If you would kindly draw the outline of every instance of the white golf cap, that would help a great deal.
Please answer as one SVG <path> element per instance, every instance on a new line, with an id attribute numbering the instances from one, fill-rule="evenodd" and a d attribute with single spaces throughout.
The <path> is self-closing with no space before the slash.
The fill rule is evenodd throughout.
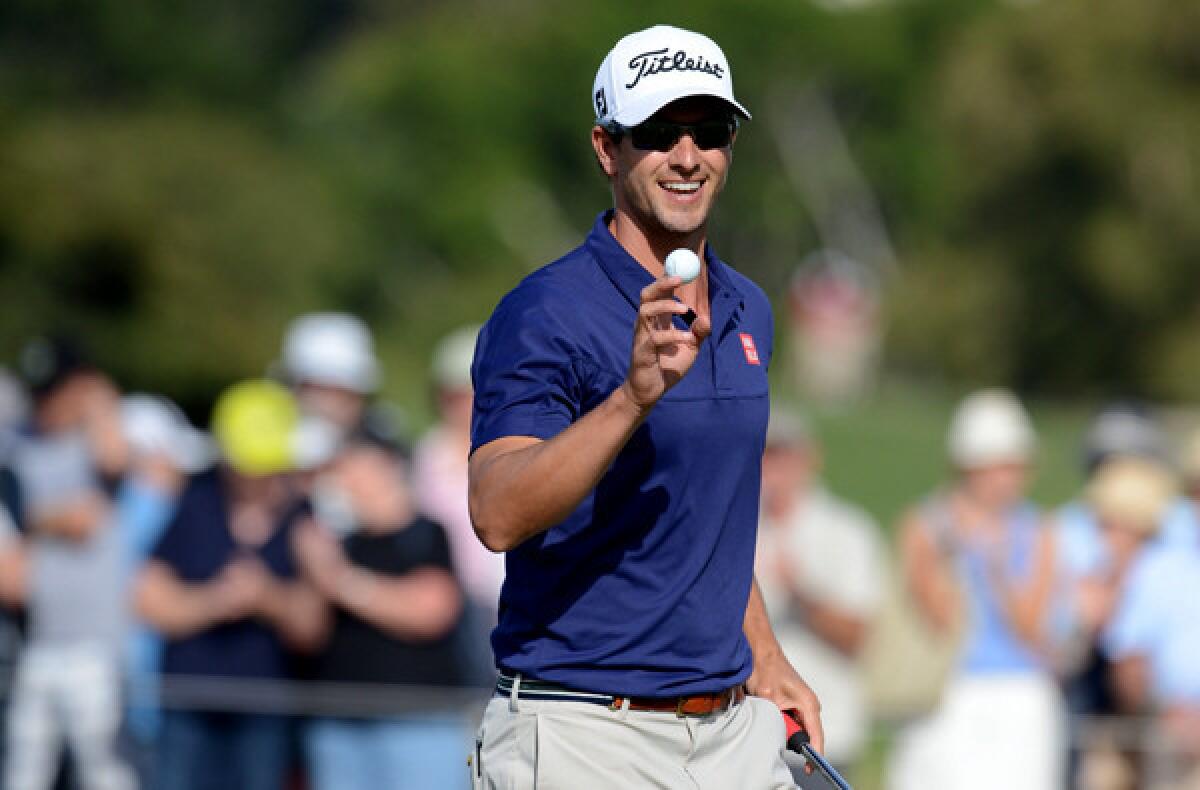
<path id="1" fill-rule="evenodd" d="M 340 313 L 315 313 L 300 316 L 291 323 L 285 336 L 283 351 L 283 365 L 286 376 L 293 381 L 308 382 L 341 388 L 366 395 L 375 392 L 379 383 L 379 368 L 371 335 L 365 324 L 356 316 Z"/>
<path id="2" fill-rule="evenodd" d="M 432 374 L 435 384 L 442 389 L 453 390 L 468 390 L 472 388 L 471 370 L 477 338 L 481 327 L 477 325 L 468 325 L 455 330 L 441 339 L 435 348 L 432 360 Z"/>
<path id="3" fill-rule="evenodd" d="M 989 389 L 972 394 L 962 401 L 954 414 L 947 437 L 947 449 L 952 464 L 964 470 L 1006 463 L 1023 463 L 1030 460 L 1036 447 L 1036 438 L 1032 424 L 1022 404 L 1012 393 L 998 389 Z"/>
<path id="4" fill-rule="evenodd" d="M 336 424 L 322 417 L 314 415 L 302 415 L 295 426 L 292 438 L 292 448 L 296 467 L 301 470 L 310 471 L 325 465 L 335 458 L 345 442 L 345 432 Z"/>
<path id="5" fill-rule="evenodd" d="M 159 456 L 167 459 L 179 470 L 186 473 L 195 473 L 212 464 L 216 457 L 216 451 L 212 442 L 205 434 L 193 427 L 176 404 L 162 396 L 139 393 L 123 396 L 120 409 L 122 430 L 135 456 L 144 457 Z"/>
<path id="6" fill-rule="evenodd" d="M 744 118 L 749 119 L 751 114 L 734 98 L 731 72 L 726 57 L 718 45 L 707 36 L 667 25 L 656 26 L 627 35 L 618 41 L 601 64 L 594 83 L 592 99 L 597 125 L 604 126 L 614 123 L 627 127 L 638 125 L 669 103 L 682 98 L 697 96 L 710 96 L 723 100 Z"/>

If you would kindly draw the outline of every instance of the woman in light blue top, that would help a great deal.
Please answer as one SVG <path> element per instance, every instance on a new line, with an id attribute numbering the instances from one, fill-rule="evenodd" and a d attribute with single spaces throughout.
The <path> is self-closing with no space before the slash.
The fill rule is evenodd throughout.
<path id="1" fill-rule="evenodd" d="M 891 790 L 1009 790 L 1059 790 L 1065 752 L 1061 701 L 1045 660 L 1046 624 L 1054 582 L 1054 542 L 1037 508 L 1025 498 L 1036 437 L 1021 403 L 1009 393 L 991 389 L 969 396 L 958 408 L 949 433 L 947 450 L 956 475 L 950 486 L 916 507 L 901 526 L 901 544 L 905 575 L 918 610 L 936 630 L 960 634 L 960 655 L 935 713 L 905 729 L 892 756 Z"/>

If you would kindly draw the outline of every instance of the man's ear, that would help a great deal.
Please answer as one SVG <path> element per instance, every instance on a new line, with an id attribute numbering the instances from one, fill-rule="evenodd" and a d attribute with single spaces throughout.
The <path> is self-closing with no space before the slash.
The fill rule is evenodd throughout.
<path id="1" fill-rule="evenodd" d="M 617 175 L 616 156 L 616 148 L 618 144 L 612 138 L 601 126 L 593 126 L 591 139 L 597 163 L 601 170 L 607 177 L 612 178 Z"/>

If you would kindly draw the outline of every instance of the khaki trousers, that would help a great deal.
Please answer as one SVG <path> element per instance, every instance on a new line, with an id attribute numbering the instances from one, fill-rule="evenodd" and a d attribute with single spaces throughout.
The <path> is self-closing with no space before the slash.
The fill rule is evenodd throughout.
<path id="1" fill-rule="evenodd" d="M 752 696 L 720 713 L 707 716 L 679 718 L 673 713 L 615 710 L 603 705 L 570 701 L 538 701 L 496 696 L 489 702 L 480 727 L 476 755 L 471 767 L 475 790 L 615 790 L 651 788 L 670 790 L 792 790 L 795 786 L 783 757 L 785 734 L 783 718 L 773 702 Z"/>

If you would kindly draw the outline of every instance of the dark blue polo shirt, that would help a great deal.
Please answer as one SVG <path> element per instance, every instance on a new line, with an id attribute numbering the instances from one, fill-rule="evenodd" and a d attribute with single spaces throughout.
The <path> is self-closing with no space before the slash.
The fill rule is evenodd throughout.
<path id="1" fill-rule="evenodd" d="M 266 542 L 258 547 L 239 547 L 229 529 L 229 494 L 218 470 L 214 468 L 191 478 L 182 493 L 174 516 L 153 551 L 153 557 L 167 564 L 183 582 L 193 584 L 211 581 L 240 552 L 252 552 L 278 579 L 291 580 L 297 575 L 290 547 L 291 529 L 303 511 L 299 503 L 289 507 Z M 179 639 L 167 640 L 162 661 L 162 674 L 267 678 L 285 678 L 290 670 L 287 650 L 277 631 L 260 620 L 249 618 L 233 622 L 221 623 Z"/>
<path id="2" fill-rule="evenodd" d="M 767 370 L 774 335 L 769 302 L 759 287 L 717 259 L 709 248 L 707 257 L 713 330 L 689 373 L 658 403 L 595 488 L 566 520 L 509 552 L 493 646 L 499 668 L 585 690 L 647 696 L 669 696 L 719 690 L 744 681 L 751 669 L 751 654 L 741 628 L 751 584 L 760 487 L 760 465 L 769 408 Z M 640 291 L 654 279 L 612 237 L 603 214 L 582 246 L 526 278 L 502 300 L 479 336 L 472 372 L 475 391 L 472 450 L 502 436 L 522 435 L 550 439 L 607 398 L 626 376 Z"/>

